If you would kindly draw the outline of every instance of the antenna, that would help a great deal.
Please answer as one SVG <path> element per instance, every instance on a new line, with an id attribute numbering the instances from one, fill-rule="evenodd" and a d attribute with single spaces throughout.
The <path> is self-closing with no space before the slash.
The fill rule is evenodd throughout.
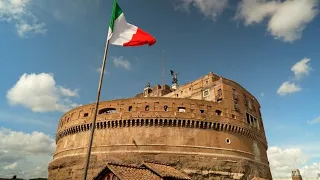
<path id="1" fill-rule="evenodd" d="M 296 162 L 297 164 L 296 159 L 296 155 L 294 155 L 292 163 L 293 163 L 293 168 L 296 169 Z"/>
<path id="2" fill-rule="evenodd" d="M 163 89 L 164 85 L 164 51 L 163 49 L 162 58 L 162 86 L 161 86 Z"/>

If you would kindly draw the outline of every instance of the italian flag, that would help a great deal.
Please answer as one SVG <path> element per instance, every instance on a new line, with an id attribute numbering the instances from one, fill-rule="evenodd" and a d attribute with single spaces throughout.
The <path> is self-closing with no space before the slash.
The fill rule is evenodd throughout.
<path id="1" fill-rule="evenodd" d="M 156 43 L 156 41 L 154 37 L 153 37 L 149 34 L 138 27 L 135 26 L 131 24 L 127 23 L 123 12 L 116 0 L 114 0 L 113 8 L 112 11 L 112 15 L 110 21 L 109 29 L 108 34 L 108 39 L 110 44 L 122 46 L 141 46 L 147 44 L 151 46 Z"/>

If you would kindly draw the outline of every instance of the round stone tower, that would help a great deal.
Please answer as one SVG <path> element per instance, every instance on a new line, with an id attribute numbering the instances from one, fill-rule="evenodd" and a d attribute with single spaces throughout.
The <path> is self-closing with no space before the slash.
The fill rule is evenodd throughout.
<path id="1" fill-rule="evenodd" d="M 100 102 L 99 106 L 96 126 L 88 175 L 88 179 L 92 179 L 109 161 L 113 162 L 139 165 L 144 161 L 168 164 L 186 173 L 193 179 L 206 179 L 217 176 L 223 176 L 229 179 L 246 179 L 250 177 L 256 177 L 268 179 L 272 179 L 266 151 L 268 147 L 258 101 L 246 90 L 241 86 L 233 81 L 220 77 L 211 73 L 199 79 L 172 90 L 169 86 L 156 86 L 148 91 L 148 95 L 141 93 L 134 98 L 113 100 Z M 56 138 L 57 147 L 52 161 L 49 165 L 49 179 L 80 179 L 83 174 L 84 166 L 94 109 L 94 104 L 88 104 L 74 109 L 63 115 L 59 123 Z"/>

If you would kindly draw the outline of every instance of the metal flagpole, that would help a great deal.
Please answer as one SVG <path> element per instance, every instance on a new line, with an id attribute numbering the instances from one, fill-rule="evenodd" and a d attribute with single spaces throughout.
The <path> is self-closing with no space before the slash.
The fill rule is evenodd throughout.
<path id="1" fill-rule="evenodd" d="M 85 167 L 84 176 L 83 180 L 86 180 L 87 176 L 88 166 L 89 168 L 90 157 L 93 140 L 94 133 L 96 120 L 98 109 L 102 84 L 104 73 L 105 66 L 109 43 L 109 38 L 106 43 L 103 60 L 102 67 L 101 66 L 100 80 L 99 82 L 97 94 L 95 108 L 94 117 L 91 126 L 91 130 L 89 144 L 87 153 L 86 158 L 86 163 Z"/>
<path id="2" fill-rule="evenodd" d="M 162 58 L 162 89 L 164 89 L 164 51 L 163 49 Z"/>

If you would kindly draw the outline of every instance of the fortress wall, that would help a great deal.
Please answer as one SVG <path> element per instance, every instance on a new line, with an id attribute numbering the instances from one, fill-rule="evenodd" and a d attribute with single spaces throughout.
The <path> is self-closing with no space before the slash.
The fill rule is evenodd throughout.
<path id="1" fill-rule="evenodd" d="M 138 164 L 144 161 L 152 161 L 170 164 L 176 168 L 184 171 L 193 177 L 205 177 L 212 171 L 220 171 L 238 173 L 244 173 L 244 177 L 251 175 L 272 179 L 266 151 L 268 147 L 261 115 L 259 102 L 246 90 L 234 81 L 223 78 L 211 73 L 205 76 L 185 85 L 163 97 L 131 98 L 100 102 L 98 109 L 99 113 L 97 119 L 89 171 L 89 178 L 93 176 L 100 171 L 107 161 L 113 161 L 125 163 Z M 94 110 L 94 104 L 89 104 L 74 109 L 64 114 L 60 120 L 56 137 L 57 147 L 49 167 L 49 179 L 80 179 L 84 166 L 84 162 Z"/>
<path id="2" fill-rule="evenodd" d="M 239 136 L 238 134 L 208 129 L 203 129 L 175 127 L 128 127 L 124 128 L 97 129 L 95 132 L 95 137 L 93 145 L 93 152 L 108 153 L 117 153 L 129 151 L 133 152 L 166 153 L 204 154 L 211 155 L 221 154 L 241 157 L 245 157 L 252 160 L 256 160 L 256 156 L 260 156 L 258 161 L 267 164 L 268 164 L 267 157 L 265 153 L 266 150 L 260 142 L 248 138 L 244 136 Z M 89 135 L 89 131 L 64 137 L 59 140 L 54 158 L 59 158 L 76 154 L 86 154 Z"/>

